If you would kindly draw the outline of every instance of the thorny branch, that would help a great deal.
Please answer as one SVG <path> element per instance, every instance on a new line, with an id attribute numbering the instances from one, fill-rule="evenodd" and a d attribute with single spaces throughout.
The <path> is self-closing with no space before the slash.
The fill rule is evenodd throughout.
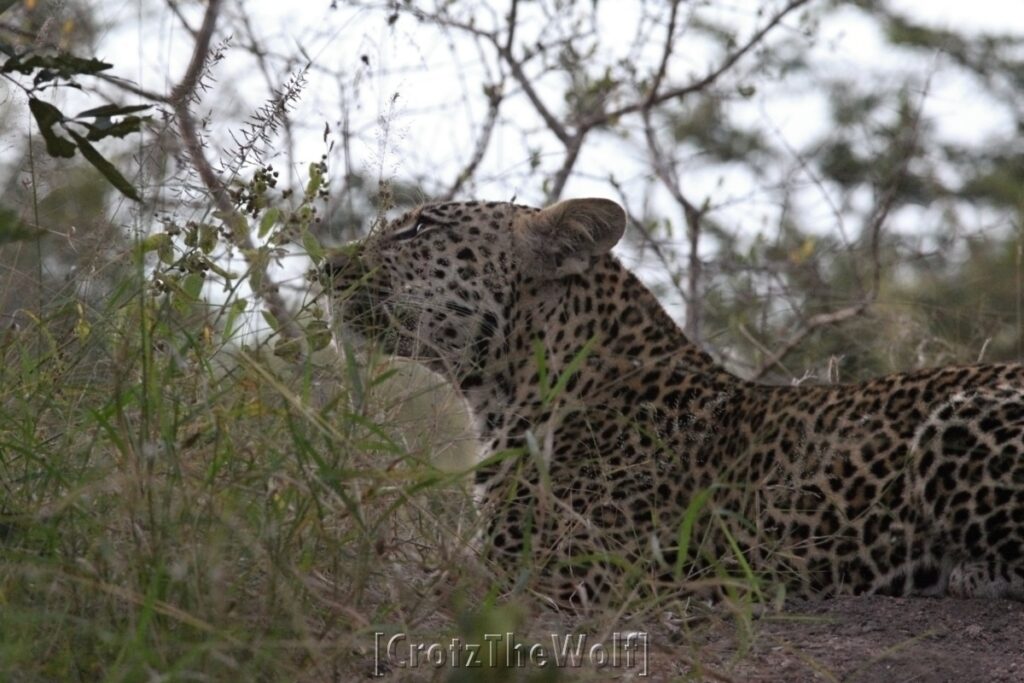
<path id="1" fill-rule="evenodd" d="M 208 161 L 190 107 L 194 100 L 204 67 L 210 54 L 210 47 L 222 0 L 210 0 L 201 25 L 197 32 L 192 55 L 187 69 L 166 100 L 175 113 L 184 148 L 204 185 L 229 228 L 232 241 L 244 254 L 252 253 L 256 247 L 246 227 L 248 222 L 235 208 L 225 186 Z M 258 280 L 264 283 L 255 294 L 262 299 L 267 309 L 281 324 L 280 331 L 287 338 L 300 339 L 303 335 L 276 286 L 262 271 Z M 251 263 L 250 268 L 266 270 L 262 264 Z"/>
<path id="2" fill-rule="evenodd" d="M 259 42 L 257 35 L 249 14 L 245 7 L 241 6 L 239 10 L 239 17 L 248 37 L 247 51 L 254 56 L 267 88 L 277 98 L 277 94 L 286 92 L 282 84 L 276 81 L 273 75 L 275 68 L 268 61 L 267 52 Z M 287 168 L 288 186 L 292 186 L 292 170 L 295 166 L 295 143 L 293 127 L 290 118 L 286 116 L 280 116 L 276 117 L 280 122 L 284 132 L 288 161 Z M 292 69 L 286 70 L 290 73 Z"/>
<path id="3" fill-rule="evenodd" d="M 190 107 L 196 100 L 203 72 L 211 53 L 211 44 L 223 0 L 209 0 L 200 28 L 194 29 L 186 24 L 175 3 L 169 0 L 169 5 L 195 40 L 188 66 L 178 83 L 165 95 L 145 89 L 123 79 L 97 73 L 98 77 L 119 88 L 150 100 L 167 104 L 172 108 L 184 149 L 197 173 L 230 231 L 232 243 L 244 256 L 253 253 L 257 248 L 247 229 L 247 221 L 234 207 L 226 187 L 206 157 L 198 126 Z M 277 283 L 267 276 L 265 264 L 250 261 L 250 267 L 257 275 L 256 280 L 263 283 L 254 294 L 263 301 L 267 309 L 280 323 L 280 334 L 289 339 L 301 339 L 304 335 L 296 323 L 289 307 L 280 295 Z"/>

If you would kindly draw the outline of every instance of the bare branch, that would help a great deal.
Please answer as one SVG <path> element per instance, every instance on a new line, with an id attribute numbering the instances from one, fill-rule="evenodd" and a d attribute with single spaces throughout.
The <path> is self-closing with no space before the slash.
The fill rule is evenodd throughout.
<path id="1" fill-rule="evenodd" d="M 871 285 L 858 303 L 832 312 L 816 314 L 809 319 L 803 328 L 789 338 L 755 370 L 751 379 L 758 379 L 764 376 L 770 368 L 776 365 L 783 367 L 780 362 L 806 338 L 817 329 L 831 325 L 835 325 L 861 315 L 876 301 L 880 290 L 882 270 L 881 257 L 881 233 L 895 203 L 899 184 L 906 175 L 916 147 L 924 104 L 929 88 L 926 84 L 910 130 L 910 138 L 907 142 L 899 163 L 885 190 L 870 213 L 870 220 L 865 229 L 869 236 L 869 250 L 872 273 Z"/>
<path id="2" fill-rule="evenodd" d="M 640 235 L 645 247 L 649 247 L 666 273 L 670 275 L 670 281 L 673 288 L 684 303 L 689 303 L 689 295 L 681 286 L 675 265 L 670 257 L 666 254 L 662 244 L 657 241 L 647 230 L 640 229 L 636 230 Z M 608 181 L 618 194 L 620 203 L 626 212 L 628 222 L 639 227 L 644 223 L 631 211 L 627 194 L 622 186 L 614 177 L 610 177 Z"/>
<path id="3" fill-rule="evenodd" d="M 684 330 L 691 341 L 698 342 L 700 338 L 703 307 L 701 284 L 703 266 L 699 256 L 699 248 L 701 233 L 701 223 L 705 210 L 700 209 L 684 195 L 675 165 L 669 162 L 659 144 L 650 117 L 650 109 L 642 109 L 644 132 L 654 172 L 673 198 L 680 208 L 686 225 L 689 244 L 687 279 L 687 312 Z"/>
<path id="4" fill-rule="evenodd" d="M 774 353 L 757 339 L 744 323 L 741 323 L 737 326 L 739 331 L 747 341 L 766 357 L 771 357 Z M 777 365 L 782 369 L 785 374 L 792 376 L 793 373 L 782 363 L 782 359 L 781 355 L 779 358 L 775 359 L 772 365 Z M 760 376 L 753 378 L 757 380 Z M 769 364 L 764 367 L 771 367 Z"/>
<path id="5" fill-rule="evenodd" d="M 224 185 L 206 158 L 194 118 L 189 107 L 193 99 L 210 52 L 210 47 L 222 0 L 210 0 L 201 26 L 197 34 L 190 63 L 179 83 L 174 86 L 167 100 L 174 110 L 184 147 L 199 176 L 230 229 L 233 243 L 246 254 L 254 251 L 256 247 L 246 228 L 247 220 L 237 212 Z M 277 290 L 277 285 L 264 275 L 259 280 L 264 283 L 256 293 L 264 302 L 268 310 L 281 324 L 281 333 L 288 338 L 299 339 L 303 336 L 288 307 Z M 263 265 L 249 264 L 253 268 L 265 269 Z"/>
<path id="6" fill-rule="evenodd" d="M 882 270 L 881 257 L 881 233 L 895 203 L 900 181 L 906 176 L 909 164 L 914 155 L 917 143 L 924 103 L 930 86 L 930 82 L 925 85 L 910 131 L 910 136 L 902 150 L 902 156 L 894 174 L 869 215 L 870 219 L 864 230 L 868 235 L 870 260 L 872 272 L 870 288 L 865 292 L 860 302 L 837 311 L 812 316 L 805 326 L 788 340 L 773 354 L 760 365 L 753 375 L 753 380 L 762 377 L 770 367 L 777 364 L 806 338 L 813 330 L 829 325 L 835 325 L 862 314 L 876 301 L 880 290 Z"/>
<path id="7" fill-rule="evenodd" d="M 198 33 L 195 28 L 191 26 L 185 18 L 176 0 L 167 0 L 167 5 L 180 22 L 187 32 L 191 35 L 193 39 L 197 38 Z"/>
<path id="8" fill-rule="evenodd" d="M 727 72 L 745 55 L 758 44 L 790 13 L 809 2 L 811 0 L 791 0 L 788 4 L 776 13 L 762 28 L 757 31 L 740 47 L 731 53 L 714 69 L 702 78 L 687 85 L 667 90 L 661 93 L 657 92 L 657 87 L 653 88 L 650 94 L 644 99 L 595 116 L 585 123 L 586 127 L 598 126 L 627 114 L 639 112 L 644 109 L 648 109 L 669 100 L 679 98 L 705 89 L 715 83 L 721 76 Z"/>
<path id="9" fill-rule="evenodd" d="M 511 49 L 497 43 L 496 39 L 491 35 L 499 54 L 508 65 L 512 76 L 519 85 L 545 124 L 558 139 L 568 148 L 573 144 L 573 137 L 558 118 L 548 109 L 537 93 L 530 79 L 523 70 L 522 63 L 515 59 L 512 54 Z"/>
<path id="10" fill-rule="evenodd" d="M 781 361 L 812 333 L 820 328 L 838 324 L 856 317 L 864 313 L 874 300 L 873 296 L 861 301 L 854 305 L 826 313 L 817 314 L 808 319 L 804 327 L 784 342 L 781 346 L 759 365 L 750 378 L 754 380 L 760 379 L 775 365 L 781 365 Z"/>
<path id="11" fill-rule="evenodd" d="M 509 23 L 505 45 L 505 49 L 510 52 L 513 46 L 515 31 L 517 26 L 518 4 L 518 0 L 512 0 L 507 22 Z"/>
<path id="12" fill-rule="evenodd" d="M 454 198 L 468 180 L 472 178 L 483 159 L 489 146 L 500 112 L 500 108 L 503 98 L 503 92 L 504 83 L 487 88 L 489 92 L 489 104 L 488 111 L 472 154 L 466 165 L 459 174 L 455 181 L 441 197 L 445 202 Z"/>
<path id="13" fill-rule="evenodd" d="M 552 202 L 557 201 L 560 197 L 564 189 L 566 183 L 578 159 L 583 143 L 586 131 L 581 129 L 578 133 L 567 141 L 565 155 L 562 165 L 551 180 L 550 186 L 546 194 L 547 201 Z"/>
<path id="14" fill-rule="evenodd" d="M 673 51 L 678 10 L 681 0 L 673 0 L 670 13 L 661 59 L 650 89 L 649 95 L 643 107 L 649 110 L 652 106 L 667 72 L 668 64 Z"/>

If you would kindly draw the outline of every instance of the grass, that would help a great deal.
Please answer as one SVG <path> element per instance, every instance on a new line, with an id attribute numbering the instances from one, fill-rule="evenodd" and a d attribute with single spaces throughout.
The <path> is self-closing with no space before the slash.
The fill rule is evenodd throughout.
<path id="1" fill-rule="evenodd" d="M 469 501 L 460 480 L 438 469 L 419 445 L 402 436 L 401 422 L 382 423 L 395 401 L 379 398 L 392 371 L 378 359 L 352 368 L 362 389 L 358 400 L 334 366 L 288 365 L 262 349 L 244 350 L 218 340 L 199 301 L 180 307 L 127 281 L 101 310 L 88 310 L 70 300 L 18 330 L 8 330 L 0 343 L 0 476 L 3 487 L 0 566 L 0 678 L 7 680 L 144 680 L 159 672 L 168 680 L 342 680 L 377 626 L 389 625 L 413 631 L 436 613 L 439 592 L 462 590 L 478 569 L 463 556 L 471 525 L 462 521 Z M 469 578 L 437 579 L 435 569 L 456 566 Z"/>
<path id="2" fill-rule="evenodd" d="M 134 269 L 98 303 L 68 295 L 0 338 L 0 549 L 0 679 L 16 681 L 257 680 L 346 681 L 372 670 L 374 633 L 404 633 L 427 642 L 509 631 L 543 640 L 551 632 L 607 634 L 614 629 L 653 623 L 666 602 L 633 603 L 630 616 L 615 607 L 581 617 L 546 609 L 500 567 L 489 566 L 473 545 L 479 528 L 465 476 L 473 445 L 457 400 L 436 378 L 374 355 L 347 354 L 343 362 L 328 349 L 308 361 L 291 361 L 274 356 L 272 339 L 248 348 L 224 335 L 224 307 L 206 302 L 194 288 L 174 287 L 158 292 Z M 568 673 L 546 668 L 509 672 L 499 667 L 483 671 L 494 679 L 553 680 Z M 452 675 L 452 680 L 481 680 L 479 671 L 427 669 L 424 678 Z M 580 674 L 601 681 L 600 671 Z"/>
<path id="3" fill-rule="evenodd" d="M 537 569 L 528 558 L 518 567 L 495 566 L 478 552 L 481 523 L 468 489 L 477 454 L 463 405 L 434 375 L 366 351 L 355 352 L 343 337 L 307 359 L 273 333 L 251 334 L 257 316 L 235 278 L 215 262 L 217 232 L 209 226 L 193 223 L 128 244 L 104 270 L 103 286 L 86 288 L 71 280 L 0 335 L 0 681 L 67 681 L 345 681 L 373 674 L 375 634 L 406 634 L 408 642 L 486 642 L 484 634 L 514 632 L 521 643 L 544 643 L 554 634 L 584 634 L 603 643 L 619 630 L 647 630 L 667 612 L 711 614 L 661 588 L 645 585 L 649 572 L 608 548 L 602 556 L 573 558 L 619 565 L 628 577 L 608 606 L 578 614 L 555 611 L 529 589 Z M 707 559 L 712 542 L 706 529 L 697 537 L 698 518 L 716 520 L 731 540 L 710 496 L 696 498 L 677 531 L 682 551 L 670 567 L 683 583 L 728 586 L 733 610 L 724 614 L 748 641 L 758 576 L 724 556 L 702 575 L 690 574 L 689 557 Z M 607 670 L 488 666 L 483 669 L 389 669 L 399 678 L 466 680 L 606 680 Z M 309 303 L 299 319 L 310 342 L 327 343 L 324 317 Z M 308 231 L 312 211 L 292 237 L 313 252 L 322 249 Z M 553 379 L 544 401 L 558 403 L 572 372 Z M 319 197 L 320 185 L 310 185 L 293 216 Z M 553 509 L 562 503 L 541 497 L 537 504 Z M 540 443 L 526 457 L 545 459 Z M 277 212 L 282 231 L 295 228 Z M 571 367 L 581 364 L 589 347 L 583 348 Z M 730 554 L 743 557 L 733 540 Z"/>

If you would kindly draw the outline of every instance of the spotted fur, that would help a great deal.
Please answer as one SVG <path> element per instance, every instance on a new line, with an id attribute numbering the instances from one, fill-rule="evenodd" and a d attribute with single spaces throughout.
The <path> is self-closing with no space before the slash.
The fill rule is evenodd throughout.
<path id="1" fill-rule="evenodd" d="M 607 199 L 569 200 L 543 210 L 499 202 L 450 203 L 422 206 L 334 256 L 324 269 L 345 322 L 399 356 L 418 359 L 449 378 L 469 402 L 487 455 L 476 472 L 480 503 L 489 520 L 486 544 L 493 559 L 526 570 L 544 592 L 561 602 L 602 600 L 631 586 L 725 584 L 748 568 L 776 577 L 794 594 L 808 596 L 851 594 L 998 596 L 1024 599 L 1024 370 L 1017 364 L 946 367 L 886 376 L 856 385 L 766 386 L 734 377 L 688 340 L 646 288 L 609 253 L 626 226 L 623 211 Z"/>

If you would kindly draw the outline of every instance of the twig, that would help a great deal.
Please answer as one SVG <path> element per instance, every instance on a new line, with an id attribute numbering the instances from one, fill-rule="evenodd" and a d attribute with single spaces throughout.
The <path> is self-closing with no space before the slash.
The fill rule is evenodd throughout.
<path id="1" fill-rule="evenodd" d="M 198 33 L 195 28 L 191 26 L 185 18 L 176 0 L 167 0 L 167 4 L 172 12 L 178 19 L 187 32 L 191 35 L 193 39 L 197 38 Z"/>
<path id="2" fill-rule="evenodd" d="M 870 214 L 870 222 L 865 228 L 869 236 L 869 249 L 872 272 L 871 286 L 858 303 L 832 312 L 816 314 L 810 318 L 803 328 L 786 340 L 779 349 L 761 364 L 752 375 L 752 379 L 758 379 L 764 376 L 774 364 L 783 367 L 780 362 L 809 335 L 815 330 L 826 326 L 838 324 L 862 314 L 876 301 L 880 290 L 882 269 L 881 258 L 881 231 L 895 203 L 899 182 L 906 175 L 909 164 L 914 155 L 925 98 L 930 88 L 927 83 L 921 94 L 921 99 L 902 158 L 885 191 Z"/>
<path id="3" fill-rule="evenodd" d="M 870 297 L 850 306 L 832 312 L 817 314 L 808 319 L 803 328 L 789 338 L 756 369 L 750 378 L 755 380 L 763 377 L 773 366 L 778 365 L 783 368 L 781 361 L 814 331 L 820 328 L 840 323 L 860 315 L 873 303 L 874 297 Z"/>
<path id="4" fill-rule="evenodd" d="M 668 64 L 673 50 L 675 39 L 675 33 L 678 11 L 681 0 L 673 0 L 670 13 L 661 59 L 650 89 L 648 97 L 644 105 L 644 109 L 649 110 L 653 106 L 659 90 L 667 72 Z"/>
<path id="5" fill-rule="evenodd" d="M 490 87 L 488 111 L 472 154 L 466 165 L 446 192 L 442 195 L 441 200 L 448 201 L 453 199 L 468 180 L 472 178 L 483 159 L 489 146 L 499 116 L 501 104 L 503 100 L 503 92 L 504 82 Z"/>
<path id="6" fill-rule="evenodd" d="M 483 159 L 489 146 L 499 117 L 501 105 L 504 97 L 505 81 L 502 74 L 502 80 L 497 84 L 487 88 L 488 104 L 488 111 L 472 154 L 469 160 L 450 187 L 441 197 L 445 202 L 454 198 L 466 182 L 472 178 Z M 510 55 L 517 25 L 518 7 L 518 0 L 512 0 L 508 18 L 508 29 L 503 49 Z M 490 35 L 491 42 L 496 44 L 496 39 Z"/>
<path id="7" fill-rule="evenodd" d="M 209 55 L 211 42 L 222 0 L 209 0 L 202 24 L 196 35 L 193 53 L 186 71 L 167 99 L 174 111 L 184 147 L 199 176 L 230 229 L 231 240 L 245 255 L 257 249 L 248 231 L 240 228 L 248 222 L 235 208 L 224 185 L 206 158 L 189 105 L 195 97 L 204 66 Z M 250 263 L 251 269 L 260 269 L 260 280 L 263 284 L 255 294 L 262 299 L 267 309 L 280 323 L 280 331 L 286 338 L 299 339 L 303 336 L 288 307 L 277 290 L 277 285 L 266 276 L 264 264 Z"/>
<path id="8" fill-rule="evenodd" d="M 714 69 L 702 78 L 687 85 L 670 89 L 660 93 L 654 88 L 645 99 L 600 114 L 587 121 L 586 126 L 591 127 L 603 124 L 627 114 L 636 113 L 672 99 L 680 98 L 693 93 L 701 91 L 713 84 L 754 47 L 791 12 L 806 4 L 810 0 L 791 0 L 788 4 L 776 13 L 762 28 L 757 31 L 740 47 L 729 55 Z"/>
<path id="9" fill-rule="evenodd" d="M 507 38 L 505 44 L 505 49 L 510 51 L 513 45 L 515 32 L 517 27 L 518 7 L 518 0 L 512 0 L 508 18 L 509 25 L 507 33 Z"/>
<path id="10" fill-rule="evenodd" d="M 674 165 L 667 162 L 665 155 L 659 144 L 650 119 L 650 109 L 642 109 L 645 136 L 655 174 L 666 188 L 681 209 L 687 229 L 689 245 L 687 281 L 687 310 L 684 330 L 691 341 L 698 342 L 700 338 L 703 304 L 700 289 L 702 274 L 702 264 L 699 255 L 699 247 L 701 232 L 701 224 L 705 210 L 697 207 L 684 194 L 680 186 L 680 180 Z"/>
<path id="11" fill-rule="evenodd" d="M 670 273 L 670 283 L 682 301 L 689 306 L 689 295 L 680 284 L 679 279 L 675 274 L 676 270 L 675 265 L 665 252 L 662 245 L 645 229 L 640 228 L 636 232 L 640 235 L 645 247 L 649 247 L 653 252 L 666 273 Z M 612 176 L 608 181 L 618 194 L 620 203 L 626 212 L 628 224 L 640 226 L 644 223 L 630 210 L 627 196 L 623 186 Z"/>
<path id="12" fill-rule="evenodd" d="M 514 58 L 511 49 L 497 42 L 497 38 L 491 34 L 487 34 L 497 48 L 498 53 L 508 65 L 512 76 L 517 82 L 545 124 L 560 142 L 568 148 L 572 143 L 574 136 L 570 134 L 562 123 L 548 108 L 537 93 L 528 77 L 523 70 L 521 62 Z"/>
<path id="13" fill-rule="evenodd" d="M 567 142 L 563 163 L 552 179 L 546 195 L 548 203 L 559 200 L 569 176 L 578 159 L 583 143 L 586 134 L 586 130 L 580 130 Z"/>

